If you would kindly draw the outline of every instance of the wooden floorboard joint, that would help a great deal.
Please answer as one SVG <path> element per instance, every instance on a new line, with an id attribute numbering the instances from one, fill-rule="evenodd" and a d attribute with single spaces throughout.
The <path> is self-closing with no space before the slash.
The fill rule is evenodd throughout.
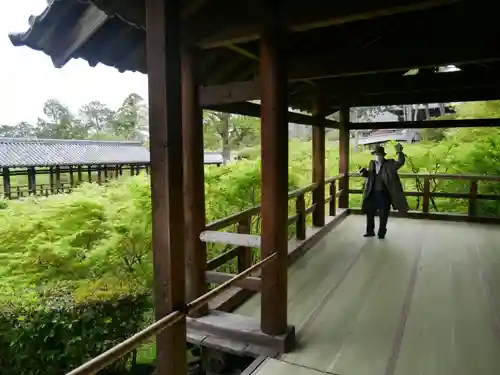
<path id="1" fill-rule="evenodd" d="M 401 313 L 393 343 L 390 355 L 385 372 L 385 375 L 394 375 L 402 344 L 405 330 L 410 310 L 415 288 L 420 261 L 423 249 L 421 245 L 415 256 L 408 285 L 403 304 Z"/>

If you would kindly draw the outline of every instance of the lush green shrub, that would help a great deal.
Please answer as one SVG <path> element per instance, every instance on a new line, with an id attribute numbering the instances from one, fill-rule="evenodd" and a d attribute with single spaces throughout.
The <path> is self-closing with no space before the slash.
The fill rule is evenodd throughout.
<path id="1" fill-rule="evenodd" d="M 105 299 L 93 299 L 77 302 L 68 290 L 62 289 L 44 290 L 39 299 L 29 302 L 20 300 L 12 303 L 3 303 L 0 307 L 0 374 L 35 375 L 62 375 L 109 349 L 136 333 L 143 325 L 143 313 L 149 305 L 148 296 L 137 293 L 122 295 L 118 293 L 105 293 Z M 130 355 L 112 364 L 103 374 L 120 374 L 131 363 Z"/>

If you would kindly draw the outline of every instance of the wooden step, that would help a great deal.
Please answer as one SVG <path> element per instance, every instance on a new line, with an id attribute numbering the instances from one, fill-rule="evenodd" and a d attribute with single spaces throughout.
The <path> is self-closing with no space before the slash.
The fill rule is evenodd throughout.
<path id="1" fill-rule="evenodd" d="M 193 344 L 209 347 L 230 353 L 240 355 L 257 357 L 261 355 L 272 356 L 292 350 L 295 342 L 295 330 L 293 326 L 289 326 L 288 333 L 278 336 L 272 336 L 264 334 L 260 329 L 260 321 L 257 319 L 237 314 L 229 313 L 218 311 L 210 311 L 208 314 L 200 318 L 188 318 L 187 322 L 188 334 L 188 341 Z"/>

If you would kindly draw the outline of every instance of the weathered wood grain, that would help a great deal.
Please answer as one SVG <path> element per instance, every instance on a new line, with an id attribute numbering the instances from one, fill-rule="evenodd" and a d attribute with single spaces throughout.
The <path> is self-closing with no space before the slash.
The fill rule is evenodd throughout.
<path id="1" fill-rule="evenodd" d="M 362 216 L 352 215 L 289 268 L 289 286 L 288 305 L 289 323 L 296 326 L 298 350 L 280 357 L 281 363 L 268 360 L 253 373 L 260 375 L 288 374 L 293 375 L 308 375 L 320 371 L 330 374 L 360 374 L 385 375 L 500 374 L 500 250 L 500 231 L 497 226 L 477 224 L 390 218 L 387 238 L 383 241 L 373 238 L 363 239 L 365 220 Z M 259 300 L 254 298 L 238 309 L 238 313 L 258 317 Z"/>

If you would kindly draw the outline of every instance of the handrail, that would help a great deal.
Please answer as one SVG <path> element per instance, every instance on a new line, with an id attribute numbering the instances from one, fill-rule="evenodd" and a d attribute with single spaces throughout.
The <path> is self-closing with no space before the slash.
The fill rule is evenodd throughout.
<path id="1" fill-rule="evenodd" d="M 215 288 L 187 304 L 183 311 L 178 310 L 173 312 L 147 327 L 126 340 L 105 352 L 68 373 L 66 375 L 93 375 L 104 368 L 132 351 L 147 340 L 156 335 L 165 329 L 182 320 L 190 313 L 197 310 L 203 306 L 210 300 L 216 297 L 239 281 L 245 278 L 258 269 L 273 261 L 278 257 L 278 253 L 274 253 Z"/>
<path id="2" fill-rule="evenodd" d="M 252 216 L 256 214 L 260 213 L 261 206 L 260 204 L 244 210 L 223 218 L 222 219 L 218 219 L 206 225 L 205 230 L 214 230 L 214 231 L 223 229 L 228 226 L 233 224 L 248 216 Z M 295 198 L 301 195 L 314 191 L 318 187 L 318 183 L 313 183 L 306 186 L 289 192 L 287 196 L 289 200 L 290 199 Z M 328 184 L 338 179 L 340 176 L 329 177 L 326 181 L 325 179 L 325 184 Z"/>
<path id="3" fill-rule="evenodd" d="M 444 198 L 467 199 L 469 203 L 467 217 L 475 219 L 487 219 L 489 218 L 477 215 L 477 200 L 500 200 L 500 195 L 494 194 L 478 194 L 478 182 L 482 181 L 493 182 L 500 182 L 500 176 L 486 175 L 458 174 L 422 173 L 399 173 L 399 176 L 403 179 L 418 178 L 422 178 L 424 184 L 417 182 L 417 191 L 403 191 L 404 195 L 410 197 L 416 197 L 423 198 L 422 203 L 422 212 L 419 214 L 430 215 L 435 215 L 429 211 L 431 204 L 437 212 L 438 210 L 437 206 L 433 198 Z M 456 180 L 469 182 L 469 193 L 444 192 L 436 192 L 437 183 L 431 190 L 431 181 L 438 180 Z M 358 189 L 349 189 L 349 193 L 358 194 L 362 194 L 364 190 Z M 350 173 L 349 175 L 353 177 L 363 177 L 358 173 Z"/>
<path id="4" fill-rule="evenodd" d="M 464 180 L 471 181 L 475 180 L 484 181 L 495 181 L 500 182 L 500 176 L 492 175 L 484 175 L 462 174 L 453 174 L 431 173 L 424 172 L 422 173 L 397 173 L 402 178 L 412 178 L 416 177 L 425 178 L 444 179 L 451 180 Z M 354 177 L 362 177 L 360 173 L 354 172 L 349 174 L 349 176 Z"/>

